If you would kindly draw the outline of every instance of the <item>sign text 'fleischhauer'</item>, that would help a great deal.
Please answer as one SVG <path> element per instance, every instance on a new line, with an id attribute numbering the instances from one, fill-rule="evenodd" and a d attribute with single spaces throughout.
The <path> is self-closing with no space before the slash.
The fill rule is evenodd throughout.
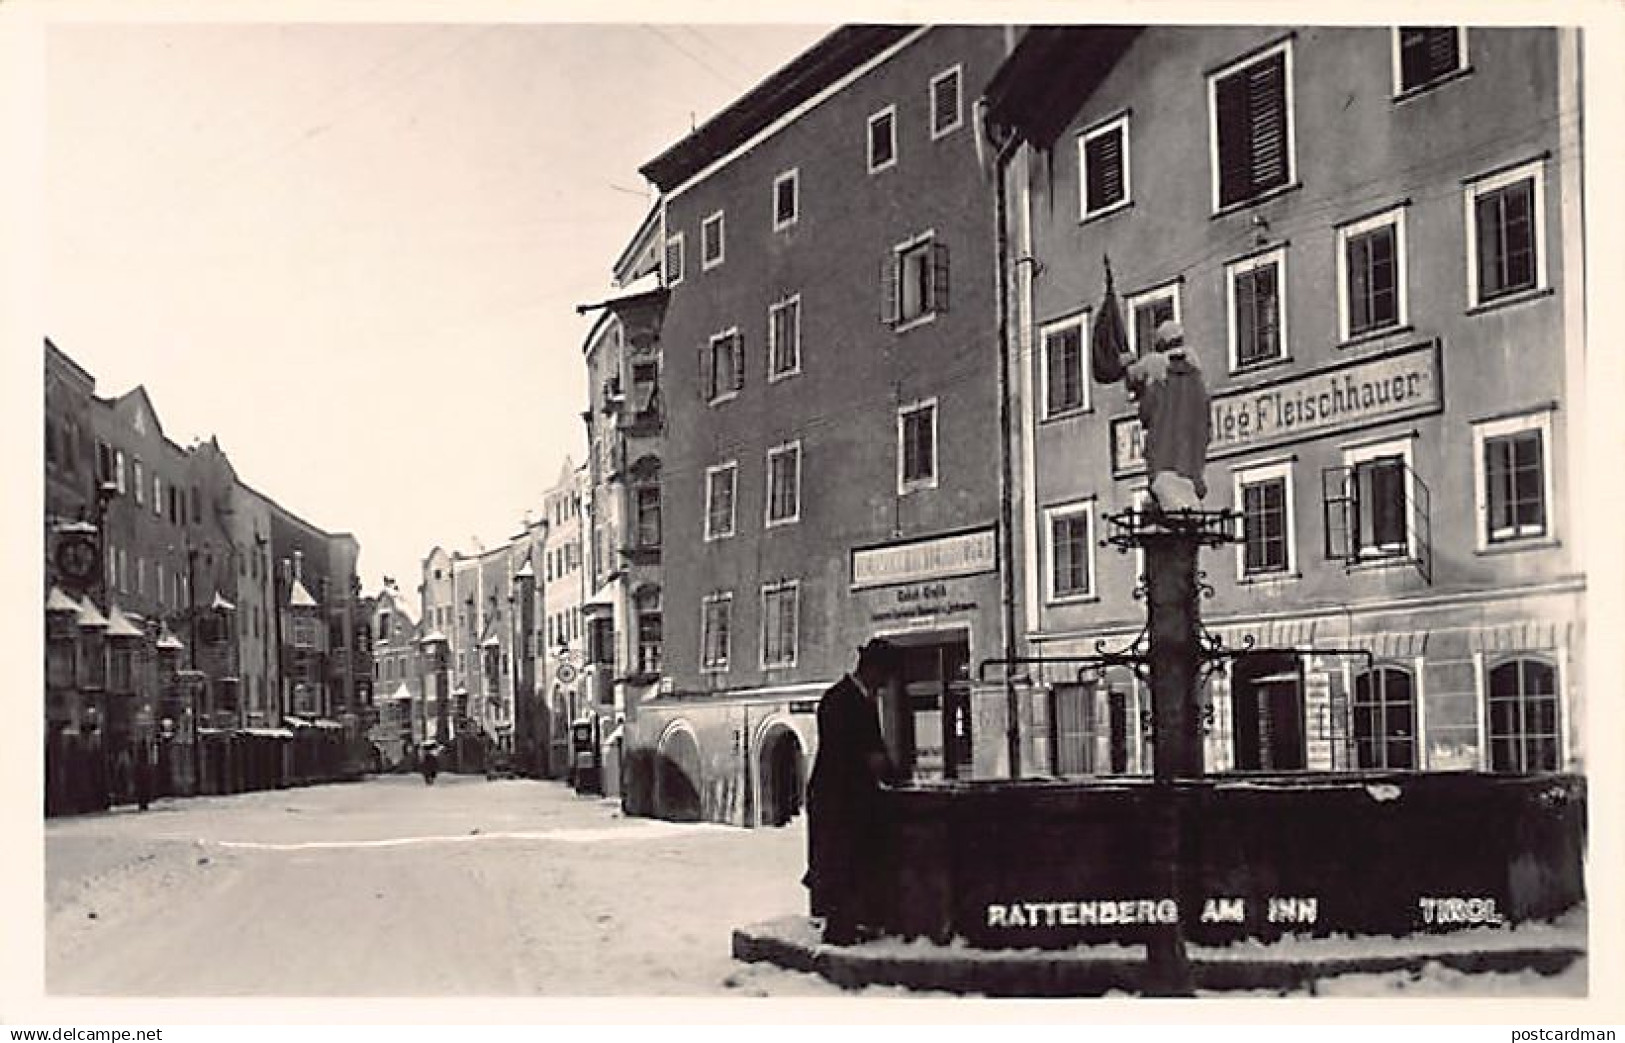
<path id="1" fill-rule="evenodd" d="M 1212 431 L 1208 457 L 1212 459 L 1343 430 L 1440 411 L 1443 403 L 1439 346 L 1436 341 L 1257 386 L 1214 393 L 1211 400 Z M 1120 477 L 1144 470 L 1143 432 L 1136 416 L 1125 416 L 1112 420 L 1112 462 L 1114 474 Z"/>

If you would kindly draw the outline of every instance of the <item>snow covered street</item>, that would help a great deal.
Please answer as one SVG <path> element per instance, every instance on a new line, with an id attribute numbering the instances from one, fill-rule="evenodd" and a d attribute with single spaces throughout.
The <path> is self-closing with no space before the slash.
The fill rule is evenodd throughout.
<path id="1" fill-rule="evenodd" d="M 129 811 L 47 823 L 47 989 L 52 995 L 233 996 L 526 996 L 839 994 L 842 990 L 814 976 L 733 962 L 729 934 L 736 925 L 803 910 L 804 827 L 752 830 L 622 818 L 616 802 L 579 797 L 559 783 L 443 776 L 430 788 L 415 777 L 385 777 L 363 783 L 159 802 L 145 815 Z"/>
<path id="2" fill-rule="evenodd" d="M 442 775 L 432 788 L 414 777 L 384 777 L 362 783 L 157 802 L 146 814 L 129 810 L 46 822 L 46 989 L 53 996 L 379 997 L 854 996 L 817 975 L 731 958 L 732 929 L 803 913 L 804 817 L 785 827 L 750 830 L 622 817 L 617 802 L 577 796 L 560 783 Z M 1429 963 L 1417 971 L 1344 975 L 1317 983 L 1315 995 L 1585 995 L 1584 959 L 1557 975 L 1458 972 Z M 957 948 L 884 938 L 858 947 L 865 954 L 953 959 Z M 1274 943 L 1303 954 L 1398 950 L 1404 939 Z M 1570 926 L 1527 928 L 1484 945 L 1585 939 L 1583 915 Z M 857 996 L 915 996 L 894 986 L 869 986 Z"/>

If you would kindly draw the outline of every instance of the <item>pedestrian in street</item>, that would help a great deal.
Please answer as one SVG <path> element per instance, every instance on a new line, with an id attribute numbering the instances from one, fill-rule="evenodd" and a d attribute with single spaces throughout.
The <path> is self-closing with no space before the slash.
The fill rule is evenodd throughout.
<path id="1" fill-rule="evenodd" d="M 880 882 L 885 864 L 887 833 L 879 795 L 881 787 L 893 781 L 894 771 L 881 735 L 877 705 L 883 688 L 899 671 L 902 656 L 896 646 L 876 638 L 860 648 L 856 669 L 825 692 L 817 707 L 818 749 L 808 788 L 808 870 L 802 881 L 809 888 L 811 914 L 824 920 L 823 939 L 830 944 L 847 945 L 858 940 L 860 927 L 875 925 L 879 918 Z"/>
<path id="2" fill-rule="evenodd" d="M 146 811 L 149 806 L 153 785 L 153 775 L 149 744 L 142 742 L 136 745 L 133 770 L 135 794 L 139 810 Z"/>

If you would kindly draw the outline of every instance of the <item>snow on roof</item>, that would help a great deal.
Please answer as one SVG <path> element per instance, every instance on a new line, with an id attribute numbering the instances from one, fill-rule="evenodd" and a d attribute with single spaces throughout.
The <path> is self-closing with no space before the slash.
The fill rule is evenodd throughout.
<path id="1" fill-rule="evenodd" d="M 384 697 L 384 701 L 410 701 L 413 697 L 409 688 L 403 681 L 393 693 Z"/>
<path id="2" fill-rule="evenodd" d="M 217 589 L 210 606 L 211 610 L 235 611 L 235 605 L 223 597 Z"/>
<path id="3" fill-rule="evenodd" d="M 145 636 L 143 631 L 135 626 L 115 603 L 111 606 L 106 637 L 118 637 L 141 638 Z"/>
<path id="4" fill-rule="evenodd" d="M 300 579 L 295 579 L 289 598 L 289 606 L 297 608 L 304 607 L 315 608 L 319 606 Z"/>
<path id="5" fill-rule="evenodd" d="M 88 595 L 80 601 L 77 625 L 85 629 L 98 628 L 105 629 L 108 625 L 108 621 L 99 611 Z"/>
<path id="6" fill-rule="evenodd" d="M 482 642 L 481 647 L 485 648 L 500 647 L 501 643 L 498 637 L 493 633 Z"/>
<path id="7" fill-rule="evenodd" d="M 165 625 L 159 639 L 156 643 L 157 649 L 168 651 L 179 651 L 184 649 L 184 644 Z"/>
<path id="8" fill-rule="evenodd" d="M 49 591 L 45 607 L 46 612 L 79 613 L 81 606 L 54 584 Z"/>

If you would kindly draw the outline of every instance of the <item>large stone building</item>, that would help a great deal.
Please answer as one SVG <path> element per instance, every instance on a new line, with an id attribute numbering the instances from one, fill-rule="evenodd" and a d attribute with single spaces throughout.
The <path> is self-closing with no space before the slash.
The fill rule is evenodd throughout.
<path id="1" fill-rule="evenodd" d="M 918 778 L 988 776 L 1009 769 L 1009 692 L 975 683 L 975 663 L 1003 656 L 1012 633 L 998 566 L 1000 498 L 1010 492 L 1001 465 L 994 194 L 986 176 L 973 105 L 1014 39 L 1001 27 L 892 27 L 838 29 L 642 169 L 660 189 L 666 301 L 659 332 L 664 431 L 660 447 L 663 544 L 684 549 L 661 559 L 664 665 L 669 691 L 638 706 L 630 741 L 658 759 L 632 798 L 663 814 L 748 823 L 783 821 L 794 809 L 816 736 L 811 711 L 818 694 L 851 667 L 857 646 L 885 634 L 908 650 L 905 682 L 883 699 L 887 738 L 898 761 Z"/>
<path id="2" fill-rule="evenodd" d="M 423 666 L 419 641 L 422 635 L 409 604 L 392 581 L 387 580 L 381 591 L 367 600 L 372 634 L 373 689 L 377 715 L 369 736 L 383 767 L 395 767 L 412 763 L 415 751 L 432 735 L 434 716 L 424 700 Z"/>
<path id="3" fill-rule="evenodd" d="M 358 549 L 352 537 L 320 532 L 244 484 L 214 438 L 183 447 L 166 436 L 149 394 L 139 387 L 114 398 L 97 397 L 94 378 L 45 340 L 47 659 L 47 809 L 72 812 L 136 799 L 143 774 L 149 795 L 231 791 L 339 776 L 353 767 L 358 729 L 347 726 L 367 693 L 357 687 L 356 664 L 347 654 L 354 622 L 347 607 Z M 294 631 L 273 582 L 277 558 L 313 555 L 322 563 L 321 596 L 294 613 L 310 623 Z M 284 726 L 297 709 L 311 714 L 302 740 Z M 295 634 L 320 634 L 307 645 L 288 645 Z"/>
<path id="4" fill-rule="evenodd" d="M 1207 504 L 1240 512 L 1241 543 L 1205 554 L 1207 625 L 1234 648 L 1250 641 L 1270 652 L 1244 656 L 1210 683 L 1206 765 L 1213 771 L 1392 769 L 1583 770 L 1583 555 L 1573 472 L 1583 381 L 1579 34 L 1528 28 L 1171 27 L 1038 29 L 1026 37 L 991 89 L 991 139 L 1000 156 L 1021 410 L 1010 445 L 1022 482 L 1019 534 L 1022 620 L 1033 655 L 1074 656 L 1126 644 L 1143 624 L 1135 557 L 1097 550 L 1106 516 L 1135 504 L 1146 486 L 1138 425 L 1123 389 L 1091 382 L 1088 350 L 1109 260 L 1129 342 L 1143 351 L 1156 322 L 1179 319 L 1213 397 Z M 1129 677 L 1050 667 L 1030 694 L 1054 743 L 1037 768 L 1066 775 L 1149 771 L 1141 723 L 1149 698 Z"/>
<path id="5" fill-rule="evenodd" d="M 534 714 L 540 643 L 538 636 L 544 593 L 535 569 L 546 540 L 546 523 L 527 520 L 521 532 L 499 547 L 467 554 L 436 547 L 424 558 L 420 587 L 424 690 L 431 718 L 430 737 L 446 746 L 453 758 L 446 766 L 454 770 L 478 770 L 500 762 L 511 763 L 514 753 L 523 751 L 529 769 L 547 743 L 545 735 L 537 731 L 546 716 Z M 515 742 L 522 733 L 528 745 Z"/>

